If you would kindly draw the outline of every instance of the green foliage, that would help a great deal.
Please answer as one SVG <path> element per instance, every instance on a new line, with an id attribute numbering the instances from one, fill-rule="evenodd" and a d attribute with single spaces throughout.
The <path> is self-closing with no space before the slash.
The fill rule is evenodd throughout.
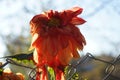
<path id="1" fill-rule="evenodd" d="M 2 75 L 3 71 L 4 70 L 0 68 L 0 75 Z"/>
<path id="2" fill-rule="evenodd" d="M 55 80 L 55 75 L 54 70 L 50 67 L 47 68 L 49 77 L 50 80 Z"/>

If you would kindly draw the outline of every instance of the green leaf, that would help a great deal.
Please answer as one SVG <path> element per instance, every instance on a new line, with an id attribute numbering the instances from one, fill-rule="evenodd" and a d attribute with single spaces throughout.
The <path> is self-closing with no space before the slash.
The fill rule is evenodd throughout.
<path id="1" fill-rule="evenodd" d="M 3 69 L 0 69 L 0 75 L 2 75 L 3 71 Z"/>
<path id="2" fill-rule="evenodd" d="M 47 68 L 49 73 L 48 76 L 49 74 L 49 79 L 51 80 L 55 80 L 55 75 L 54 70 L 50 67 Z"/>

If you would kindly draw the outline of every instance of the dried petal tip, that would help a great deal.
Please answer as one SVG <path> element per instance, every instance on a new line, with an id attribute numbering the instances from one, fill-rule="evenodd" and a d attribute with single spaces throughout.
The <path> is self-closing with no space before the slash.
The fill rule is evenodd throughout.
<path id="1" fill-rule="evenodd" d="M 83 8 L 78 7 L 74 7 L 70 9 L 74 12 L 79 12 L 77 13 L 81 14 L 83 10 Z"/>

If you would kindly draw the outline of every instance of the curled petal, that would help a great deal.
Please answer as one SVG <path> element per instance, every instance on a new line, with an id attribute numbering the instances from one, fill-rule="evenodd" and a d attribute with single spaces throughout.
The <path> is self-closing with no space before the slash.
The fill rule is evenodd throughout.
<path id="1" fill-rule="evenodd" d="M 75 25 L 83 24 L 83 23 L 86 21 L 80 18 L 81 19 L 76 19 L 79 18 L 75 16 L 80 15 L 78 14 L 82 13 L 83 9 L 79 7 L 75 7 L 73 8 L 72 8 L 68 10 L 66 10 L 60 13 L 61 15 L 62 21 L 62 25 L 66 25 L 70 22 L 74 24 Z M 80 24 L 78 24 L 78 23 L 79 23 Z"/>
<path id="2" fill-rule="evenodd" d="M 79 7 L 74 7 L 69 10 L 73 11 L 74 16 L 76 16 L 82 13 L 83 9 Z"/>
<path id="3" fill-rule="evenodd" d="M 74 17 L 73 19 L 72 17 L 71 23 L 75 25 L 80 25 L 85 23 L 86 21 L 84 19 L 76 17 Z"/>
<path id="4" fill-rule="evenodd" d="M 68 10 L 65 10 L 65 12 L 71 14 L 72 16 L 73 17 L 78 15 L 82 13 L 83 9 L 79 7 L 74 7 Z"/>
<path id="5" fill-rule="evenodd" d="M 32 38 L 31 47 L 30 45 L 29 51 L 33 50 L 34 49 L 34 45 L 39 36 L 37 35 L 39 34 L 34 34 Z"/>
<path id="6" fill-rule="evenodd" d="M 30 23 L 33 22 L 31 23 L 41 24 L 39 23 L 43 24 L 44 23 L 45 24 L 48 20 L 47 16 L 43 14 L 39 14 L 39 15 L 34 16 L 30 22 Z"/>
<path id="7" fill-rule="evenodd" d="M 34 16 L 30 22 L 31 30 L 31 34 L 34 35 L 34 33 L 39 33 L 39 32 L 41 29 L 42 28 L 46 26 L 48 22 L 48 18 L 43 14 L 39 14 L 39 15 Z"/>

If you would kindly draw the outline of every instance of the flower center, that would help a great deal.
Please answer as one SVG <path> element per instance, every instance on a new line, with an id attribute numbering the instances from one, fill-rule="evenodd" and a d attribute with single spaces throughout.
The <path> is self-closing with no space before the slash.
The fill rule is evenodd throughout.
<path id="1" fill-rule="evenodd" d="M 60 26 L 60 20 L 56 18 L 51 18 L 48 23 L 48 26 L 52 27 L 56 27 Z"/>

